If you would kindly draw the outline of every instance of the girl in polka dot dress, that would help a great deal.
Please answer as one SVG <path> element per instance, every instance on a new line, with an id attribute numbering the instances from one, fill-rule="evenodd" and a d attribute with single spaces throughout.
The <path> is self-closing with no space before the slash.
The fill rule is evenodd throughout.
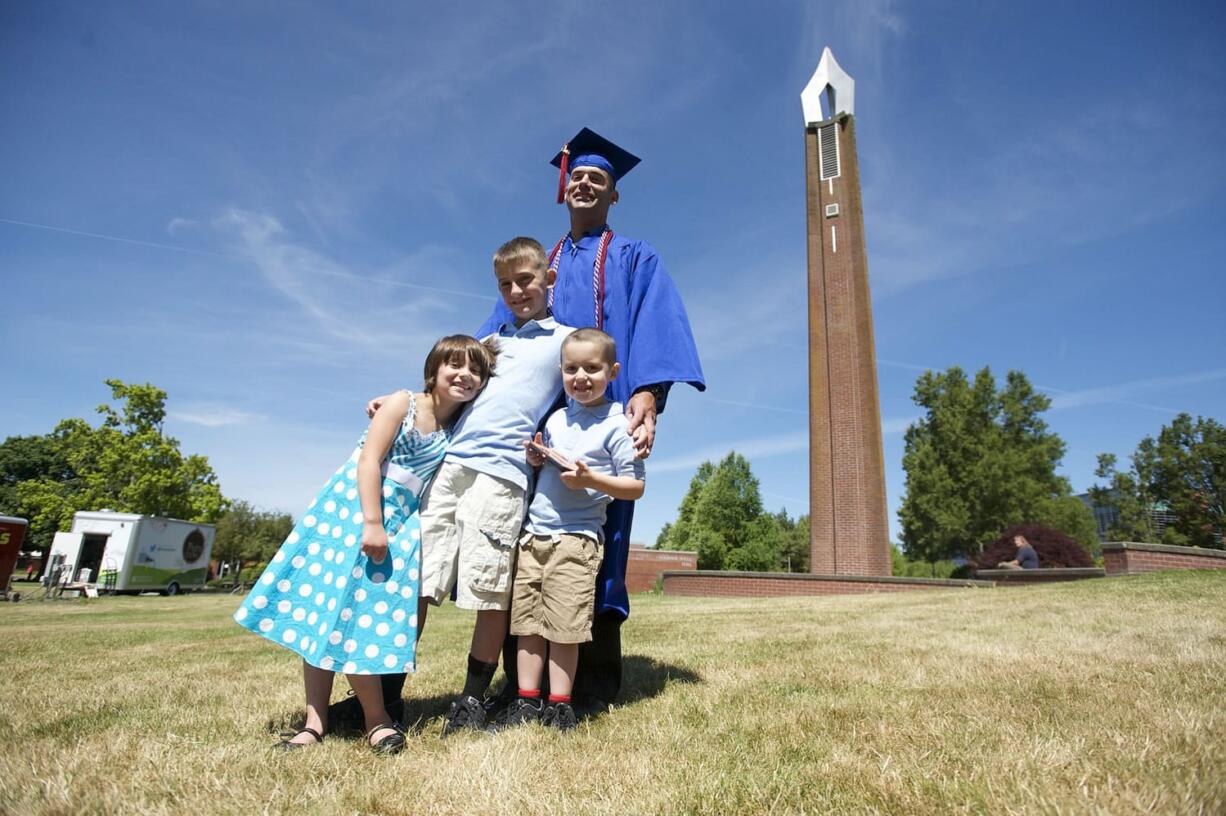
<path id="1" fill-rule="evenodd" d="M 331 477 L 284 542 L 233 618 L 242 626 L 297 653 L 303 660 L 307 718 L 303 729 L 280 745 L 289 750 L 320 742 L 327 730 L 326 717 L 335 671 L 345 673 L 362 706 L 370 745 L 380 753 L 394 753 L 404 746 L 404 733 L 385 710 L 378 674 L 411 672 L 415 667 L 420 567 L 419 496 L 443 459 L 451 425 L 467 402 L 475 398 L 493 372 L 494 354 L 472 337 L 457 335 L 440 339 L 426 359 L 424 393 L 399 392 L 380 408 L 351 457 Z"/>

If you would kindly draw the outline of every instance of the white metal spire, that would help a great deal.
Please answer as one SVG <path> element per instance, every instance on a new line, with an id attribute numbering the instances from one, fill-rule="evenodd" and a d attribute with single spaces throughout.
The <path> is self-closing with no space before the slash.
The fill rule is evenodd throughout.
<path id="1" fill-rule="evenodd" d="M 840 113 L 854 114 L 854 80 L 839 66 L 829 47 L 825 47 L 815 72 L 801 94 L 801 101 L 806 125 L 826 120 Z M 823 113 L 821 100 L 823 93 L 827 95 L 827 111 Z"/>

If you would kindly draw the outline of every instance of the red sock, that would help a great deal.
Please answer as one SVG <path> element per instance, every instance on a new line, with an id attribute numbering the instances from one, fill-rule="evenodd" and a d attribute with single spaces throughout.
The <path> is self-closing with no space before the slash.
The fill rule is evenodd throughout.
<path id="1" fill-rule="evenodd" d="M 551 694 L 548 697 L 548 703 L 563 703 L 570 704 L 572 699 L 571 695 Z"/>
<path id="2" fill-rule="evenodd" d="M 531 699 L 539 699 L 541 695 L 540 689 L 528 689 L 518 688 L 518 695 L 520 698 Z"/>

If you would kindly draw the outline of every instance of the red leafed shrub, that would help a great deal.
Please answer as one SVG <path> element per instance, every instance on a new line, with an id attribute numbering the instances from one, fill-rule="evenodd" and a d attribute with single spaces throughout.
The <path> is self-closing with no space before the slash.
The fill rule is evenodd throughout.
<path id="1" fill-rule="evenodd" d="M 1062 532 L 1046 526 L 1034 524 L 1018 524 L 1010 527 L 997 539 L 984 549 L 977 561 L 977 569 L 995 569 L 999 563 L 1014 560 L 1017 556 L 1017 548 L 1013 542 L 1015 535 L 1023 535 L 1038 554 L 1040 568 L 1083 567 L 1094 567 L 1091 557 L 1079 543 Z"/>

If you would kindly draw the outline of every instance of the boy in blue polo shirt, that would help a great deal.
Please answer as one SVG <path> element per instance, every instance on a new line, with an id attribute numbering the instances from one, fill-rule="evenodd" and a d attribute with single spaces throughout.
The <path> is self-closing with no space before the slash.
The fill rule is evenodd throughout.
<path id="1" fill-rule="evenodd" d="M 557 324 L 548 311 L 548 289 L 554 281 L 542 246 L 535 239 L 519 237 L 507 242 L 495 253 L 494 264 L 500 295 L 514 317 L 492 336 L 498 350 L 498 374 L 455 425 L 445 459 L 423 499 L 420 515 L 422 539 L 421 599 L 437 605 L 456 588 L 456 606 L 477 611 L 464 688 L 448 713 L 443 735 L 462 728 L 484 728 L 484 713 L 480 703 L 496 670 L 506 629 L 516 551 L 515 544 L 522 521 L 532 472 L 523 455 L 522 440 L 532 434 L 555 401 L 561 384 L 558 362 L 562 341 L 574 329 Z"/>
<path id="2" fill-rule="evenodd" d="M 494 341 L 498 355 L 498 373 L 454 426 L 444 461 L 422 499 L 420 514 L 422 545 L 419 632 L 424 628 L 426 603 L 438 605 L 456 588 L 456 606 L 477 612 L 463 691 L 451 706 L 444 727 L 444 736 L 464 728 L 484 729 L 485 719 L 481 701 L 496 670 L 507 626 L 517 539 L 522 524 L 532 469 L 526 461 L 521 441 L 532 434 L 556 401 L 562 384 L 558 363 L 562 341 L 573 329 L 553 321 L 548 308 L 548 291 L 554 280 L 542 246 L 532 238 L 518 237 L 500 247 L 492 260 L 500 294 L 513 319 L 482 341 Z M 404 675 L 385 675 L 384 696 L 399 699 Z M 387 398 L 380 397 L 368 404 L 368 412 Z"/>
<path id="3" fill-rule="evenodd" d="M 570 333 L 561 343 L 562 384 L 569 403 L 549 416 L 543 433 L 527 446 L 527 463 L 541 470 L 519 545 L 519 560 L 514 584 L 510 632 L 518 637 L 518 695 L 507 715 L 508 726 L 537 720 L 564 731 L 574 727 L 577 719 L 570 703 L 580 643 L 590 641 L 595 599 L 595 580 L 603 558 L 602 536 L 607 505 L 614 499 L 637 500 L 644 492 L 644 467 L 627 432 L 628 421 L 621 404 L 605 399 L 606 390 L 619 371 L 614 340 L 599 329 L 585 328 Z M 550 690 L 547 704 L 540 699 L 547 652 Z"/>

